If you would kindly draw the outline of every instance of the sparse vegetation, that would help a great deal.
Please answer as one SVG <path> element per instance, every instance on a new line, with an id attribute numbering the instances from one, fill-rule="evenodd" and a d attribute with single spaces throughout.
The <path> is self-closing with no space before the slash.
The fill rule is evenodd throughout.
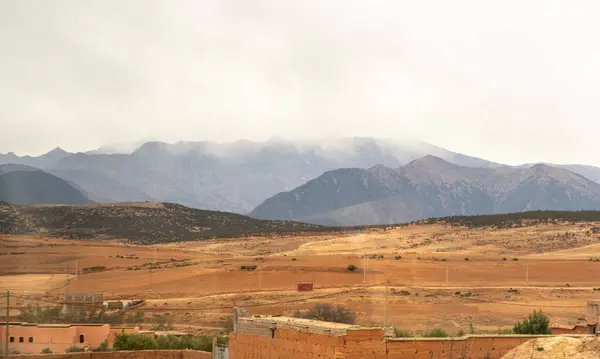
<path id="1" fill-rule="evenodd" d="M 396 260 L 399 260 L 403 258 L 401 257 L 403 256 L 397 255 L 393 258 Z"/>
<path id="2" fill-rule="evenodd" d="M 351 272 L 354 272 L 358 267 L 352 264 L 351 264 L 349 265 L 348 265 L 346 269 Z"/>
<path id="3" fill-rule="evenodd" d="M 81 269 L 81 273 L 83 274 L 95 272 L 100 271 L 102 271 L 106 269 L 106 266 L 92 266 L 94 267 L 89 267 Z"/>
<path id="4" fill-rule="evenodd" d="M 255 265 L 242 265 L 240 268 L 241 270 L 252 271 L 256 270 L 257 266 Z"/>
<path id="5" fill-rule="evenodd" d="M 179 350 L 186 349 L 212 352 L 212 336 L 188 336 L 179 338 L 174 336 L 160 336 L 156 339 L 144 335 L 136 334 L 130 334 L 120 333 L 115 336 L 115 341 L 113 345 L 113 349 L 118 351 L 127 350 L 154 350 L 158 349 L 162 350 L 171 349 L 175 349 Z M 217 342 L 223 344 L 227 344 L 227 338 L 222 336 L 217 336 Z"/>
<path id="6" fill-rule="evenodd" d="M 530 211 L 528 212 L 523 212 L 504 214 L 469 216 L 456 216 L 441 218 L 434 218 L 421 221 L 416 222 L 429 224 L 440 223 L 446 223 L 455 226 L 474 228 L 482 227 L 503 228 L 515 228 L 545 223 L 551 223 L 557 221 L 584 222 L 600 222 L 600 211 Z"/>
<path id="7" fill-rule="evenodd" d="M 85 350 L 84 348 L 78 347 L 73 345 L 73 346 L 68 347 L 65 351 L 67 353 L 71 353 L 84 352 Z"/>
<path id="8" fill-rule="evenodd" d="M 310 319 L 323 321 L 340 323 L 353 324 L 355 323 L 356 317 L 355 313 L 344 306 L 340 305 L 334 306 L 327 303 L 316 303 L 311 310 L 300 312 L 296 312 L 294 316 L 298 318 Z"/>
<path id="9" fill-rule="evenodd" d="M 413 332 L 409 330 L 400 329 L 394 328 L 394 333 L 396 337 L 401 338 L 410 338 L 415 336 Z"/>
<path id="10" fill-rule="evenodd" d="M 164 331 L 173 330 L 172 319 L 170 315 L 156 315 L 152 320 L 153 325 L 151 329 L 157 331 Z"/>
<path id="11" fill-rule="evenodd" d="M 513 328 L 514 333 L 519 334 L 550 334 L 551 332 L 549 325 L 549 320 L 548 316 L 541 311 L 535 311 L 527 317 L 524 321 L 516 323 Z"/>
<path id="12" fill-rule="evenodd" d="M 450 335 L 444 330 L 440 328 L 433 328 L 423 333 L 422 337 L 431 338 L 436 338 L 449 337 Z"/>
<path id="13" fill-rule="evenodd" d="M 53 351 L 49 348 L 45 348 L 39 353 L 42 354 L 53 354 Z"/>

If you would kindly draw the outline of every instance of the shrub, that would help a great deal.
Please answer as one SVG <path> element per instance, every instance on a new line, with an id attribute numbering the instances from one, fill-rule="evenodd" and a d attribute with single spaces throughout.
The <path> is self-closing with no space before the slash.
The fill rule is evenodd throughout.
<path id="1" fill-rule="evenodd" d="M 449 335 L 446 331 L 440 328 L 433 328 L 428 331 L 427 331 L 421 336 L 425 337 L 430 338 L 435 338 L 448 337 Z"/>
<path id="2" fill-rule="evenodd" d="M 51 354 L 54 352 L 49 348 L 45 348 L 39 353 L 44 354 Z"/>
<path id="3" fill-rule="evenodd" d="M 95 352 L 106 352 L 110 351 L 108 341 L 105 339 L 98 347 L 93 350 Z"/>
<path id="4" fill-rule="evenodd" d="M 327 303 L 318 303 L 313 306 L 313 308 L 305 312 L 296 312 L 295 317 L 300 318 L 317 320 L 331 322 L 351 324 L 355 324 L 356 317 L 355 313 L 350 310 L 344 306 L 338 305 L 335 307 Z"/>
<path id="5" fill-rule="evenodd" d="M 84 348 L 78 347 L 73 345 L 73 346 L 68 347 L 65 351 L 67 353 L 73 353 L 80 352 L 84 352 L 85 350 Z"/>
<path id="6" fill-rule="evenodd" d="M 458 337 L 463 337 L 465 334 L 464 330 L 460 329 L 459 330 L 456 334 L 455 336 Z"/>
<path id="7" fill-rule="evenodd" d="M 461 292 L 459 291 L 457 291 L 453 294 L 457 295 L 461 295 Z"/>
<path id="8" fill-rule="evenodd" d="M 152 319 L 153 325 L 150 330 L 161 331 L 173 330 L 173 326 L 170 318 L 165 316 L 159 315 L 157 315 Z"/>
<path id="9" fill-rule="evenodd" d="M 514 325 L 513 330 L 515 334 L 551 334 L 549 326 L 549 318 L 541 311 L 535 311 L 531 314 L 522 322 L 518 322 Z"/>
<path id="10" fill-rule="evenodd" d="M 395 260 L 399 260 L 402 259 L 402 256 L 398 255 L 396 257 L 395 255 Z"/>
<path id="11" fill-rule="evenodd" d="M 291 261 L 297 261 L 297 258 L 292 258 Z"/>
<path id="12" fill-rule="evenodd" d="M 408 296 L 412 294 L 409 291 L 405 290 L 399 290 L 401 291 L 394 292 L 393 295 L 402 296 Z"/>
<path id="13" fill-rule="evenodd" d="M 507 258 L 505 257 L 504 256 L 503 261 L 507 261 Z"/>
<path id="14" fill-rule="evenodd" d="M 239 268 L 242 270 L 253 271 L 258 267 L 255 265 L 244 265 Z"/>
<path id="15" fill-rule="evenodd" d="M 394 328 L 394 332 L 396 337 L 401 338 L 407 338 L 414 337 L 414 333 L 409 330 L 406 330 Z"/>
<path id="16" fill-rule="evenodd" d="M 464 258 L 465 261 L 469 261 L 469 258 L 467 257 Z"/>
<path id="17" fill-rule="evenodd" d="M 514 258 L 511 260 L 515 261 L 519 261 L 519 259 L 518 258 Z"/>
<path id="18" fill-rule="evenodd" d="M 144 335 L 136 334 L 131 334 L 119 333 L 121 334 L 116 334 L 115 339 L 113 346 L 114 350 L 153 350 L 157 349 L 157 345 L 153 338 Z"/>
<path id="19" fill-rule="evenodd" d="M 352 264 L 351 264 L 347 266 L 347 270 L 351 272 L 354 272 L 357 268 L 358 267 Z"/>

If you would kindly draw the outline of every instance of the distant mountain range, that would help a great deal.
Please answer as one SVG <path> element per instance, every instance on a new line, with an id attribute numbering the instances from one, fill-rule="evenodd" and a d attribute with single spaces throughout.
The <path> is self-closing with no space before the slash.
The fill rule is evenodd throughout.
<path id="1" fill-rule="evenodd" d="M 327 225 L 345 225 L 398 223 L 434 217 L 518 212 L 536 210 L 600 210 L 600 184 L 565 169 L 541 164 L 520 168 L 504 167 L 488 168 L 478 168 L 459 166 L 434 156 L 426 156 L 399 168 L 394 168 L 378 165 L 368 169 L 350 168 L 328 171 L 321 176 L 291 191 L 280 193 L 270 198 L 250 213 L 252 217 L 261 218 L 294 220 Z"/>
<path id="2" fill-rule="evenodd" d="M 83 193 L 63 179 L 34 168 L 22 165 L 2 165 L 0 168 L 0 201 L 3 201 L 15 204 L 80 204 L 93 203 Z"/>
<path id="3" fill-rule="evenodd" d="M 69 153 L 59 148 L 39 157 L 20 157 L 12 153 L 0 155 L 0 164 L 24 165 L 40 169 L 51 175 L 62 178 L 91 201 L 103 203 L 129 201 L 152 201 L 173 202 L 196 208 L 244 213 L 261 213 L 264 201 L 280 193 L 291 191 L 330 171 L 346 168 L 366 169 L 378 164 L 388 168 L 399 168 L 423 156 L 432 155 L 453 164 L 465 167 L 489 169 L 511 168 L 504 165 L 456 153 L 422 142 L 366 138 L 343 138 L 318 141 L 290 141 L 275 139 L 264 142 L 239 141 L 223 144 L 208 142 L 181 142 L 170 144 L 159 142 L 146 142 L 130 153 L 119 153 L 117 148 L 107 147 L 85 153 Z M 600 182 L 600 168 L 578 165 L 562 166 L 591 180 Z"/>

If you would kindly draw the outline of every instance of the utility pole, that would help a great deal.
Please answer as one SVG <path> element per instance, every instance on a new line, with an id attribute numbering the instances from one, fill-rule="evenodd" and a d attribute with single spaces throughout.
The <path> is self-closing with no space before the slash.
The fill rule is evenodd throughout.
<path id="1" fill-rule="evenodd" d="M 6 304 L 7 302 L 6 311 L 6 318 L 5 339 L 5 354 L 4 352 L 5 359 L 8 359 L 9 347 L 9 326 L 10 306 L 10 291 L 7 290 L 6 295 Z"/>
<path id="2" fill-rule="evenodd" d="M 363 257 L 363 272 L 364 276 L 363 283 L 366 283 L 366 273 L 368 262 L 368 258 L 366 254 Z"/>
<path id="3" fill-rule="evenodd" d="M 529 275 L 529 264 L 526 264 L 526 283 L 528 283 Z"/>
<path id="4" fill-rule="evenodd" d="M 79 268 L 78 265 L 78 259 L 76 259 L 75 272 L 75 279 L 77 280 L 79 275 L 78 268 Z"/>
<path id="5" fill-rule="evenodd" d="M 148 267 L 148 272 L 149 276 L 148 280 L 149 286 L 149 292 L 152 292 L 152 268 L 153 264 L 149 264 Z"/>
<path id="6" fill-rule="evenodd" d="M 389 280 L 386 276 L 385 298 L 385 305 L 384 324 L 383 326 L 384 330 L 387 326 L 388 318 L 388 294 Z"/>
<path id="7" fill-rule="evenodd" d="M 262 270 L 263 269 L 259 270 L 258 275 L 258 285 L 260 291 L 262 289 L 261 285 L 262 277 Z"/>

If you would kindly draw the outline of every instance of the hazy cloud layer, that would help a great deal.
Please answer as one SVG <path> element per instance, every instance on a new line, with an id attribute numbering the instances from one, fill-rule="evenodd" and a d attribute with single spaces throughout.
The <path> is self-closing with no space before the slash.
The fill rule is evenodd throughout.
<path id="1" fill-rule="evenodd" d="M 141 139 L 230 141 L 241 138 L 261 140 L 274 136 L 295 137 L 355 136 L 414 137 L 457 151 L 505 163 L 541 161 L 600 165 L 595 144 L 600 132 L 600 50 L 596 43 L 600 37 L 599 4 L 594 1 L 425 1 L 284 0 L 262 1 L 56 0 L 5 0 L 0 3 L 0 152 L 14 151 L 20 154 L 38 154 L 58 145 L 73 151 L 92 149 L 108 143 L 133 142 Z"/>

